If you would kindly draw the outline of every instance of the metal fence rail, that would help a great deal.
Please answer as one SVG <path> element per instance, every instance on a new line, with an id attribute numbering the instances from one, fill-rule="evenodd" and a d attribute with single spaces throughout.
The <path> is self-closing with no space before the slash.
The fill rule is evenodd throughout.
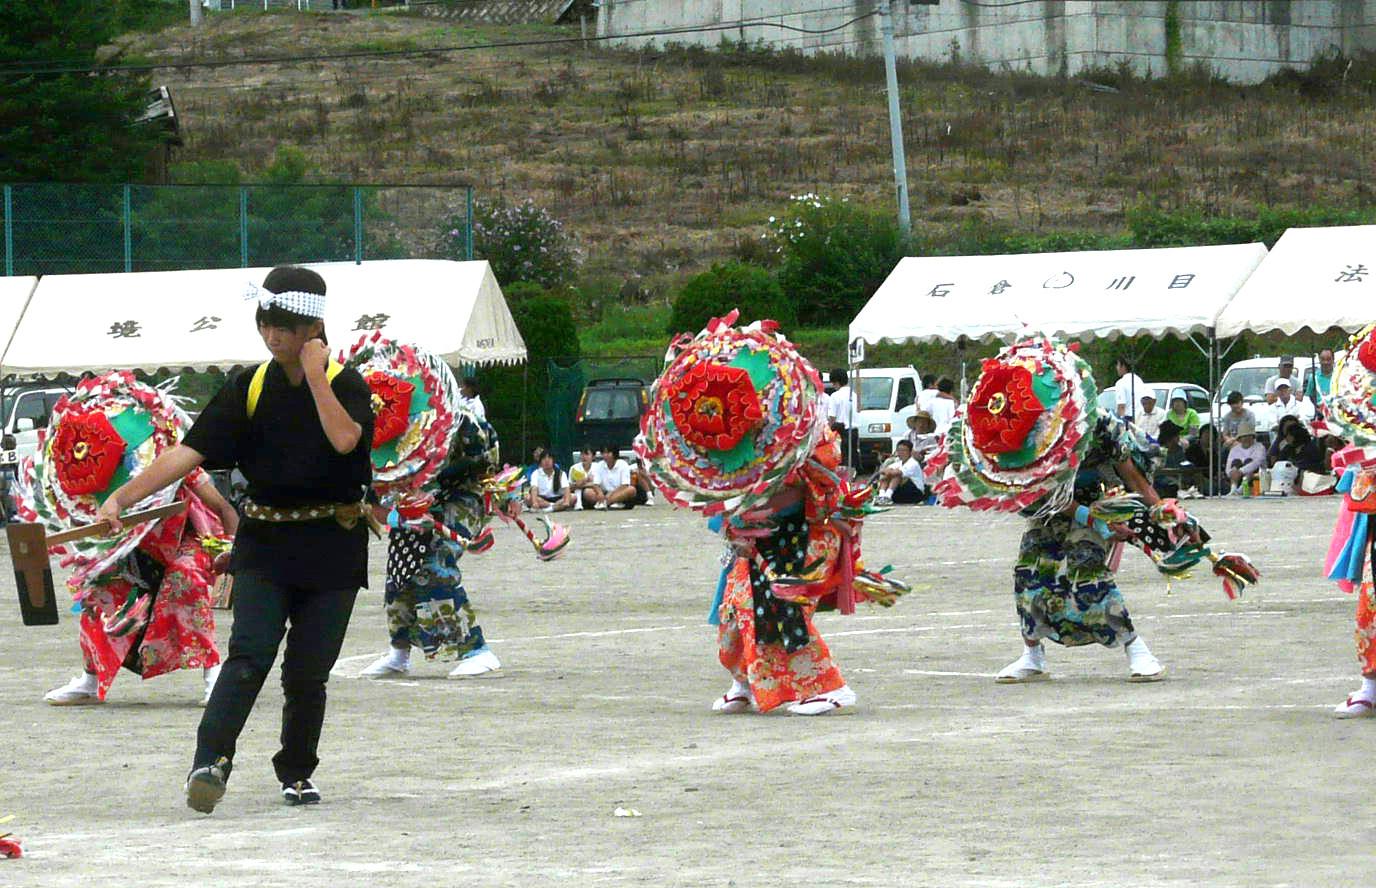
<path id="1" fill-rule="evenodd" d="M 473 259 L 472 188 L 383 185 L 96 185 L 41 183 L 2 185 L 4 275 L 120 272 L 262 266 L 291 263 L 396 258 Z"/>

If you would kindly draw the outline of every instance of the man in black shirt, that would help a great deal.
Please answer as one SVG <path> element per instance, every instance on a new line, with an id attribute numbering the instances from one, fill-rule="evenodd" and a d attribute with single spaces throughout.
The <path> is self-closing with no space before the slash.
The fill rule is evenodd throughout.
<path id="1" fill-rule="evenodd" d="M 110 496 L 99 515 L 117 529 L 119 512 L 199 466 L 216 469 L 238 468 L 249 482 L 244 514 L 228 565 L 235 578 L 234 620 L 227 659 L 200 724 L 196 754 L 186 786 L 188 806 L 208 814 L 225 792 L 237 740 L 285 635 L 282 682 L 285 698 L 280 750 L 272 760 L 287 804 L 316 804 L 321 796 L 309 779 L 318 763 L 317 747 L 325 710 L 325 684 L 341 647 L 358 588 L 366 585 L 367 533 L 365 495 L 371 479 L 370 449 L 373 426 L 370 388 L 357 372 L 330 362 L 323 324 L 325 283 L 316 272 L 294 266 L 273 269 L 258 292 L 257 326 L 273 360 L 231 376 L 196 421 L 184 440 Z"/>

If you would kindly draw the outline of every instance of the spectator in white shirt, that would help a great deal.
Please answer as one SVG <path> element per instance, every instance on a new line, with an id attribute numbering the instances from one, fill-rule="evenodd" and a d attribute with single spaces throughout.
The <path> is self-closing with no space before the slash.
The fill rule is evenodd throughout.
<path id="1" fill-rule="evenodd" d="M 585 446 L 580 450 L 580 461 L 572 467 L 569 473 L 570 485 L 574 493 L 574 508 L 579 511 L 586 506 L 590 506 L 594 503 L 590 488 L 594 487 L 596 483 L 594 479 L 594 454 L 591 447 Z"/>
<path id="2" fill-rule="evenodd" d="M 485 408 L 479 394 L 477 378 L 469 376 L 465 378 L 461 384 L 459 401 L 461 405 L 465 406 L 481 419 L 485 419 Z"/>
<path id="3" fill-rule="evenodd" d="M 1117 415 L 1128 420 L 1133 420 L 1136 416 L 1138 399 L 1149 389 L 1144 381 L 1133 372 L 1131 365 L 1125 357 L 1118 357 L 1116 364 L 1116 368 L 1120 375 L 1114 387 L 1115 393 L 1115 402 Z"/>
<path id="4" fill-rule="evenodd" d="M 1139 397 L 1142 409 L 1136 420 L 1137 428 L 1155 441 L 1158 437 L 1161 423 L 1168 417 L 1166 411 L 1157 407 L 1156 395 L 1152 392 Z"/>
<path id="5" fill-rule="evenodd" d="M 924 464 L 929 456 L 937 451 L 940 444 L 940 436 L 936 434 L 935 422 L 929 412 L 919 411 L 906 419 L 909 431 L 905 439 L 911 444 L 913 457 Z"/>
<path id="6" fill-rule="evenodd" d="M 913 457 L 910 443 L 905 439 L 897 442 L 893 457 L 879 470 L 877 504 L 899 503 L 904 504 L 916 504 L 926 499 L 926 485 L 922 464 Z"/>
<path id="7" fill-rule="evenodd" d="M 858 462 L 859 439 L 857 430 L 854 426 L 852 394 L 848 374 L 845 369 L 838 368 L 831 372 L 830 379 L 839 386 L 828 398 L 826 406 L 828 418 L 833 429 L 841 435 L 844 465 L 856 466 Z"/>
<path id="8" fill-rule="evenodd" d="M 917 396 L 916 405 L 918 411 L 930 414 L 932 401 L 937 397 L 938 393 L 936 385 L 937 377 L 932 374 L 924 374 L 921 378 L 923 388 Z"/>
<path id="9" fill-rule="evenodd" d="M 1271 406 L 1274 421 L 1278 423 L 1283 416 L 1295 416 L 1306 424 L 1313 420 L 1314 408 L 1309 402 L 1294 396 L 1290 380 L 1285 377 L 1278 377 L 1276 381 L 1275 389 L 1276 401 Z"/>
<path id="10" fill-rule="evenodd" d="M 589 489 L 594 509 L 603 510 L 610 507 L 625 508 L 633 508 L 638 492 L 632 480 L 630 466 L 623 460 L 619 459 L 616 448 L 607 446 L 603 451 L 603 459 L 594 464 L 593 470 L 594 486 Z"/>
<path id="11" fill-rule="evenodd" d="M 1255 435 L 1248 433 L 1240 434 L 1238 441 L 1230 450 L 1226 460 L 1226 470 L 1231 482 L 1230 496 L 1241 494 L 1243 484 L 1250 484 L 1252 479 L 1266 464 L 1267 456 L 1265 447 L 1255 440 Z"/>
<path id="12" fill-rule="evenodd" d="M 945 435 L 955 417 L 956 409 L 958 405 L 954 393 L 955 385 L 954 380 L 948 377 L 942 377 L 937 384 L 938 395 L 933 399 L 929 413 L 934 421 L 936 434 Z"/>
<path id="13" fill-rule="evenodd" d="M 567 475 L 556 466 L 553 454 L 547 451 L 542 454 L 538 465 L 531 475 L 527 495 L 527 507 L 534 511 L 563 511 L 573 507 L 573 493 Z"/>

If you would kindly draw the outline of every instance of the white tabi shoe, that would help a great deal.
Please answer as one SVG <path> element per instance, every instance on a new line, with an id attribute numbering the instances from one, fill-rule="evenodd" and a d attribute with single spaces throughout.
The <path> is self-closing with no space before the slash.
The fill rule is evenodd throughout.
<path id="1" fill-rule="evenodd" d="M 199 705 L 203 708 L 207 706 L 221 670 L 221 664 L 217 664 L 216 666 L 205 669 L 203 673 L 204 681 L 204 693 Z"/>
<path id="2" fill-rule="evenodd" d="M 1165 668 L 1151 652 L 1145 642 L 1139 637 L 1124 647 L 1129 667 L 1129 681 L 1136 683 L 1156 682 L 1164 678 Z"/>
<path id="3" fill-rule="evenodd" d="M 1017 660 L 1002 669 L 995 677 L 996 683 L 1022 683 L 1049 679 L 1050 675 L 1046 666 L 1044 648 L 1040 644 L 1033 646 L 1024 645 L 1024 652 Z"/>
<path id="4" fill-rule="evenodd" d="M 713 702 L 711 711 L 727 714 L 736 714 L 750 711 L 753 707 L 753 702 L 748 685 L 734 680 L 729 690 Z"/>
<path id="5" fill-rule="evenodd" d="M 844 685 L 840 688 L 823 694 L 810 697 L 790 704 L 786 709 L 790 714 L 802 716 L 814 716 L 834 714 L 853 706 L 857 703 L 858 699 L 854 691 Z"/>
<path id="6" fill-rule="evenodd" d="M 1347 697 L 1345 702 L 1334 708 L 1333 713 L 1336 718 L 1341 719 L 1367 718 L 1376 715 L 1376 704 L 1354 694 Z"/>
<path id="7" fill-rule="evenodd" d="M 51 705 L 58 706 L 70 706 L 97 705 L 104 702 L 99 698 L 97 681 L 94 675 L 84 673 L 69 681 L 66 685 L 48 691 L 44 696 L 44 701 Z"/>
<path id="8" fill-rule="evenodd" d="M 501 668 L 501 663 L 494 653 L 484 645 L 461 659 L 456 666 L 448 675 L 452 678 L 471 677 L 495 671 Z"/>
<path id="9" fill-rule="evenodd" d="M 411 666 L 409 659 L 401 660 L 397 658 L 389 651 L 360 672 L 359 677 L 372 679 L 405 676 L 411 672 Z"/>

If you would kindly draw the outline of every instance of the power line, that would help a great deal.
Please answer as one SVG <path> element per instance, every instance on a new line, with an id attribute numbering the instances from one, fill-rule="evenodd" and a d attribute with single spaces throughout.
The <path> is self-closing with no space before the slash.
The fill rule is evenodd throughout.
<path id="1" fill-rule="evenodd" d="M 24 68 L 11 68 L 0 70 L 0 77 L 19 77 L 66 74 L 102 74 L 144 72 L 201 68 L 218 68 L 249 65 L 295 64 L 315 62 L 381 58 L 403 58 L 494 49 L 573 45 L 594 41 L 615 41 L 641 38 L 730 31 L 744 28 L 767 27 L 808 35 L 821 35 L 837 32 L 877 15 L 877 11 L 871 11 L 829 28 L 811 29 L 763 19 L 739 20 L 728 23 L 597 36 L 500 41 L 485 43 L 388 50 L 364 50 L 289 57 L 276 56 L 97 66 L 59 66 Z"/>

